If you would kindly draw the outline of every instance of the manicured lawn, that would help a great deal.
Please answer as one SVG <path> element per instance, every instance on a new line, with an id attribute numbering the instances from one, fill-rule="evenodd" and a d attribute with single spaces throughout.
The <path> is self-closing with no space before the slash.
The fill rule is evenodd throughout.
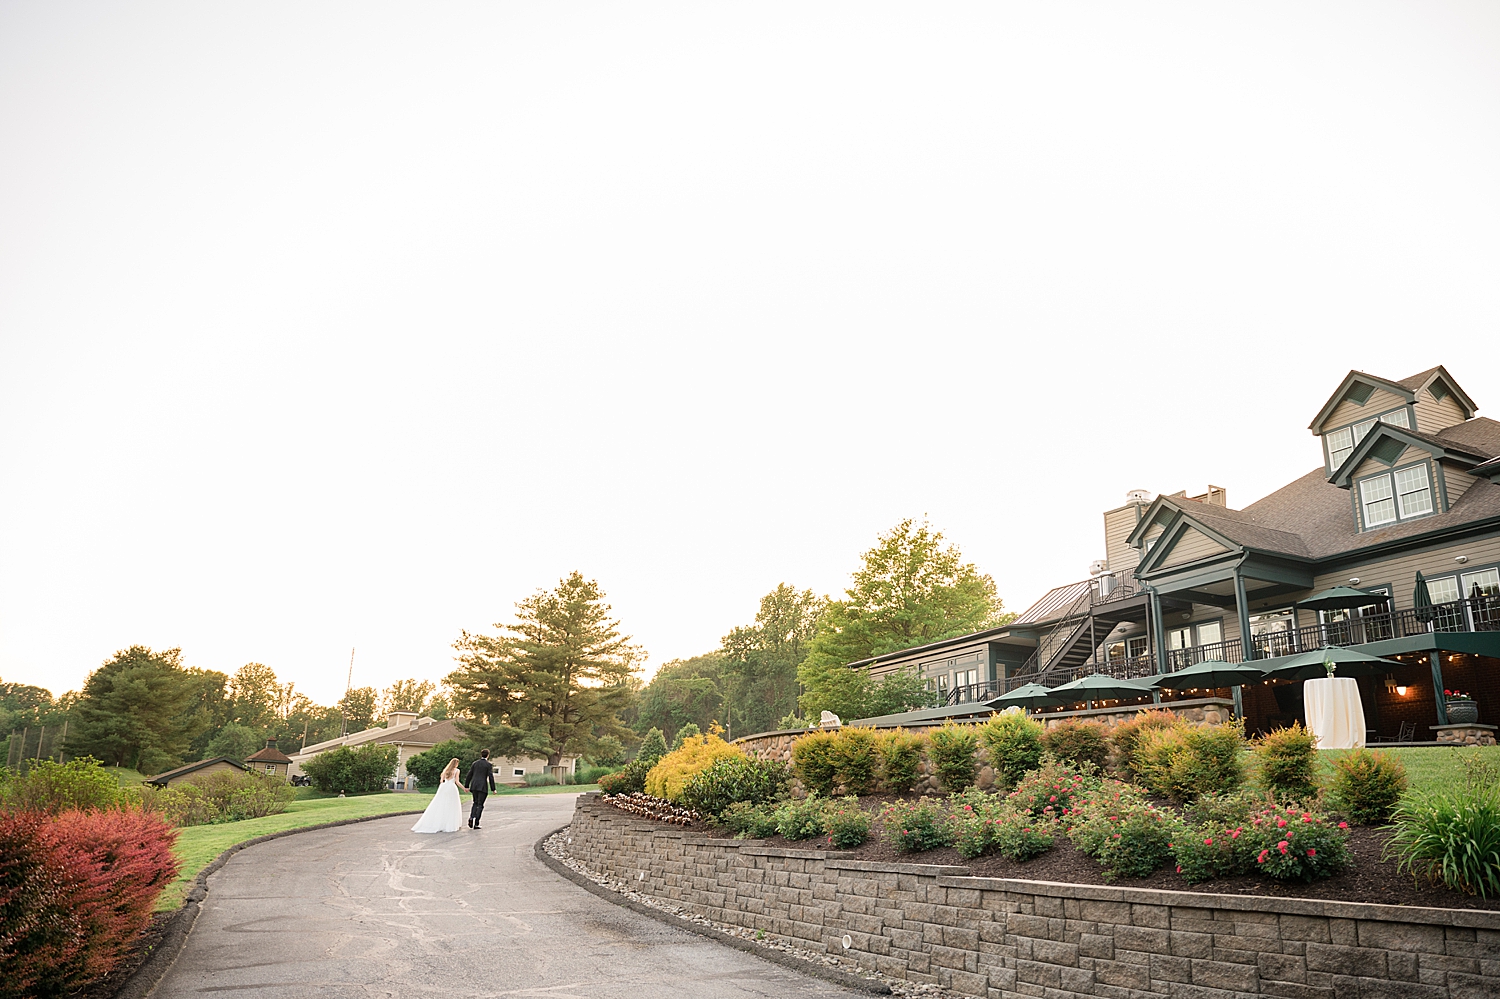
<path id="1" fill-rule="evenodd" d="M 1409 785 L 1409 793 L 1423 793 L 1462 790 L 1464 771 L 1461 761 L 1463 755 L 1478 753 L 1485 762 L 1500 769 L 1500 746 L 1460 748 L 1436 747 L 1383 748 L 1373 744 L 1370 749 L 1384 752 L 1400 760 L 1406 769 Z M 1322 762 L 1325 780 L 1331 778 L 1333 760 L 1350 752 L 1346 750 L 1321 750 L 1319 755 Z"/>
<path id="2" fill-rule="evenodd" d="M 342 798 L 335 797 L 302 798 L 292 802 L 285 813 L 242 821 L 190 827 L 180 831 L 175 851 L 183 862 L 183 868 L 176 883 L 163 893 L 157 907 L 158 911 L 175 909 L 180 905 L 197 874 L 226 849 L 238 843 L 264 835 L 335 821 L 424 809 L 431 800 L 430 793 L 385 793 Z M 596 789 L 598 785 L 569 785 L 498 791 L 495 795 L 577 793 Z"/>
<path id="3" fill-rule="evenodd" d="M 118 767 L 106 767 L 107 772 L 115 776 L 122 787 L 139 785 L 151 775 L 144 775 L 135 770 Z"/>

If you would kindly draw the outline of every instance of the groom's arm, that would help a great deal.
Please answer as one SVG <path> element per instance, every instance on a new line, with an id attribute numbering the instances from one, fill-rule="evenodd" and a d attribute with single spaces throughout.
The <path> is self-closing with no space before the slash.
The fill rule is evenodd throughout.
<path id="1" fill-rule="evenodd" d="M 488 774 L 489 792 L 496 792 L 497 788 L 494 776 L 495 770 L 494 765 L 491 763 Z"/>

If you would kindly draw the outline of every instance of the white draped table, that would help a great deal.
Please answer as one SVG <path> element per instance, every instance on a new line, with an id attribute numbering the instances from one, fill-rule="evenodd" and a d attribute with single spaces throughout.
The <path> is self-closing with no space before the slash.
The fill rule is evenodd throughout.
<path id="1" fill-rule="evenodd" d="M 1318 737 L 1318 749 L 1343 749 L 1364 747 L 1366 739 L 1365 719 L 1356 679 L 1347 677 L 1328 677 L 1305 680 L 1303 689 L 1305 714 L 1308 729 Z"/>

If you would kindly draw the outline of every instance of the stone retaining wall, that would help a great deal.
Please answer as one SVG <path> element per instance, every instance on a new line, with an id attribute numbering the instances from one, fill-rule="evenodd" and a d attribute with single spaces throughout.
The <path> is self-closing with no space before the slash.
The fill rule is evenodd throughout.
<path id="1" fill-rule="evenodd" d="M 1500 913 L 1168 891 L 969 877 L 967 867 L 859 862 L 837 852 L 773 849 L 759 843 L 701 837 L 619 812 L 594 793 L 579 797 L 568 848 L 586 865 L 719 922 L 755 928 L 814 950 L 845 954 L 866 968 L 983 997 L 1174 999 L 1500 999 Z"/>

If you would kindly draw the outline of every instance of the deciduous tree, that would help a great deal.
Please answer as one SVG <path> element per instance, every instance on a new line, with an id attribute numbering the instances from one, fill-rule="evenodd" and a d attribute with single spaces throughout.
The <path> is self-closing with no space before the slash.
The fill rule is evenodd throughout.
<path id="1" fill-rule="evenodd" d="M 388 714 L 393 711 L 412 712 L 424 714 L 429 705 L 429 698 L 437 687 L 430 681 L 413 679 L 399 680 L 384 690 L 381 701 L 381 714 Z"/>
<path id="2" fill-rule="evenodd" d="M 919 679 L 905 674 L 883 681 L 872 679 L 867 668 L 849 669 L 849 663 L 997 626 L 1008 620 L 991 577 L 965 561 L 956 545 L 945 545 L 942 533 L 908 518 L 880 536 L 875 547 L 866 552 L 844 599 L 828 601 L 807 656 L 797 672 L 805 691 L 799 702 L 805 715 L 814 719 L 825 709 L 847 718 L 861 718 L 920 706 L 925 701 Z"/>

